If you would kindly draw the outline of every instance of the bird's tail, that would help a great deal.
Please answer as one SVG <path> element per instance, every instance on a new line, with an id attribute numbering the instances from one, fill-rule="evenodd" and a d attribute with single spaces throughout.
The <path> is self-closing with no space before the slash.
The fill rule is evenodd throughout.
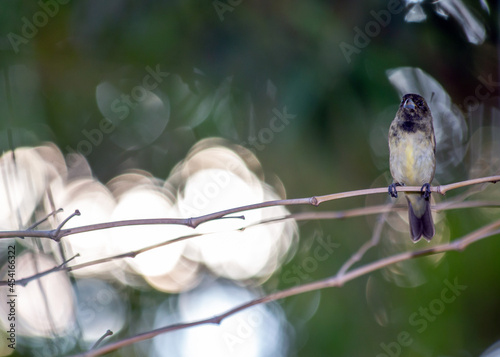
<path id="1" fill-rule="evenodd" d="M 430 201 L 426 199 L 421 195 L 413 195 L 411 196 L 407 194 L 407 198 L 409 207 L 409 220 L 411 236 L 412 239 L 415 243 L 420 240 L 422 234 L 426 240 L 429 242 L 435 233 L 435 229 L 432 217 L 430 206 Z"/>

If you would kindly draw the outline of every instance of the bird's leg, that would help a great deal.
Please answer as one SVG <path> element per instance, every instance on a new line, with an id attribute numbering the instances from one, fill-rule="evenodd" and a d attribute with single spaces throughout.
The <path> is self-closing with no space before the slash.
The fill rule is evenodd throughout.
<path id="1" fill-rule="evenodd" d="M 430 197 L 431 192 L 430 188 L 430 184 L 429 183 L 426 183 L 421 187 L 421 191 L 423 194 L 424 199 L 428 200 Z"/>
<path id="2" fill-rule="evenodd" d="M 398 197 L 398 195 L 396 187 L 399 186 L 403 186 L 403 184 L 399 183 L 393 183 L 389 185 L 388 190 L 389 193 L 391 197 L 396 198 Z"/>

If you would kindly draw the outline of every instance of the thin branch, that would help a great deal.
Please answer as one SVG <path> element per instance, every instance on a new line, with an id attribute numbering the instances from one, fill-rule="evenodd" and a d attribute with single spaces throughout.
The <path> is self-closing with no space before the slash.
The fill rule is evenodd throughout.
<path id="1" fill-rule="evenodd" d="M 482 183 L 487 183 L 489 182 L 494 184 L 499 181 L 500 181 L 500 175 L 496 175 L 496 176 L 485 177 L 481 178 L 472 179 L 460 182 L 448 184 L 449 185 L 442 185 L 437 187 L 438 191 L 437 192 L 443 195 L 448 191 L 458 188 L 474 185 Z"/>
<path id="2" fill-rule="evenodd" d="M 332 287 L 341 287 L 347 282 L 359 277 L 396 263 L 407 260 L 430 255 L 439 254 L 450 251 L 463 251 L 468 245 L 497 233 L 497 230 L 500 226 L 500 220 L 496 221 L 452 242 L 425 249 L 409 252 L 405 252 L 377 260 L 345 273 L 341 275 L 337 275 L 321 280 L 310 283 L 297 286 L 256 299 L 235 307 L 223 313 L 213 317 L 188 323 L 181 323 L 167 326 L 133 336 L 107 345 L 100 348 L 76 355 L 73 357 L 92 357 L 101 355 L 135 343 L 149 339 L 161 334 L 173 331 L 206 324 L 219 324 L 223 319 L 249 307 L 316 290 Z"/>
<path id="3" fill-rule="evenodd" d="M 405 204 L 398 205 L 394 204 L 385 204 L 383 205 L 369 206 L 340 211 L 305 212 L 303 212 L 290 214 L 280 217 L 271 218 L 259 221 L 239 229 L 244 230 L 254 226 L 270 223 L 276 223 L 284 220 L 293 219 L 296 221 L 321 220 L 342 219 L 385 213 L 385 212 L 404 211 L 408 211 L 408 206 Z M 468 208 L 487 207 L 496 208 L 500 207 L 500 202 L 494 201 L 468 201 L 464 202 L 458 201 L 448 201 L 436 204 L 430 208 L 434 211 L 441 211 Z"/>
<path id="4" fill-rule="evenodd" d="M 488 207 L 492 208 L 496 208 L 500 207 L 500 201 L 461 201 L 463 202 L 457 201 L 449 201 L 445 202 L 442 202 L 430 208 L 437 211 L 448 210 L 460 209 L 469 208 L 477 208 L 481 207 L 485 208 Z"/>
<path id="5" fill-rule="evenodd" d="M 72 270 L 72 267 L 67 267 L 66 265 L 75 258 L 80 256 L 80 254 L 77 254 L 65 261 L 59 265 L 49 269 L 42 272 L 40 272 L 29 277 L 16 280 L 16 285 L 25 286 L 30 282 L 34 280 L 40 279 L 42 277 L 49 274 L 61 271 L 66 271 L 68 272 Z M 0 281 L 0 286 L 6 286 L 8 285 L 8 281 L 4 280 L 6 281 Z M 100 262 L 96 262 L 97 265 Z"/>
<path id="6" fill-rule="evenodd" d="M 436 192 L 440 194 L 445 195 L 448 191 L 459 188 L 477 184 L 490 182 L 493 183 L 500 181 L 500 174 L 495 176 L 492 176 L 468 180 L 446 185 L 434 186 L 430 188 L 431 192 Z M 350 197 L 372 194 L 379 193 L 388 193 L 388 189 L 386 187 L 382 188 L 376 188 L 345 192 L 314 197 L 316 199 L 317 205 L 327 201 Z M 401 186 L 397 188 L 397 192 L 421 192 L 421 186 Z"/>
<path id="7" fill-rule="evenodd" d="M 155 224 L 172 224 L 183 225 L 194 228 L 201 224 L 212 220 L 219 219 L 230 214 L 250 210 L 276 206 L 307 205 L 317 206 L 324 202 L 351 197 L 382 193 L 388 194 L 387 187 L 377 188 L 358 190 L 320 196 L 314 196 L 306 198 L 288 199 L 268 201 L 229 209 L 200 216 L 184 219 L 171 218 L 126 220 L 96 224 L 66 229 L 61 229 L 62 225 L 55 230 L 39 231 L 28 230 L 26 231 L 6 231 L 0 232 L 0 238 L 29 237 L 47 238 L 58 241 L 65 236 L 73 234 L 124 226 Z M 431 191 L 443 194 L 453 189 L 477 184 L 490 182 L 495 183 L 500 180 L 500 175 L 469 180 L 442 186 L 435 186 L 430 188 Z M 398 192 L 420 192 L 421 187 L 413 186 L 403 186 L 398 188 Z M 244 218 L 243 216 L 232 218 Z"/>
<path id="8" fill-rule="evenodd" d="M 78 254 L 74 257 L 58 266 L 51 268 L 28 277 L 16 280 L 17 285 L 25 286 L 31 281 L 42 278 L 44 276 L 55 272 L 62 271 L 70 272 L 76 270 L 82 269 L 87 267 L 101 264 L 125 258 L 134 258 L 138 255 L 147 251 L 192 238 L 205 235 L 213 234 L 215 233 L 199 233 L 179 237 L 150 246 L 120 254 L 91 261 L 71 266 L 65 266 L 69 261 L 80 255 Z M 8 281 L 0 281 L 0 286 L 4 286 L 8 285 Z"/>
<path id="9" fill-rule="evenodd" d="M 108 329 L 96 342 L 91 348 L 92 349 L 94 349 L 98 347 L 106 337 L 113 335 L 113 333 L 112 331 Z"/>
<path id="10" fill-rule="evenodd" d="M 44 238 L 48 238 L 59 242 L 63 237 L 75 234 L 88 232 L 125 226 L 144 225 L 159 225 L 170 224 L 192 226 L 189 222 L 192 218 L 185 219 L 169 218 L 158 218 L 156 219 L 138 219 L 117 221 L 94 224 L 84 226 L 62 229 L 56 234 L 56 229 L 52 230 L 45 230 L 33 231 L 29 230 L 25 231 L 0 231 L 0 239 L 5 238 L 10 238 L 22 235 L 26 237 Z M 223 217 L 226 218 L 233 218 L 244 219 L 243 215 L 234 217 Z"/>
<path id="11" fill-rule="evenodd" d="M 386 211 L 378 217 L 377 223 L 373 232 L 371 239 L 363 244 L 356 253 L 349 258 L 341 267 L 338 272 L 336 276 L 341 277 L 345 274 L 352 265 L 361 260 L 365 253 L 371 248 L 375 246 L 379 243 L 381 237 L 382 229 L 386 221 L 387 216 L 388 212 Z"/>
<path id="12" fill-rule="evenodd" d="M 48 220 L 51 216 L 55 216 L 58 213 L 62 212 L 63 210 L 64 209 L 60 208 L 56 210 L 54 210 L 43 218 L 27 228 L 28 232 L 30 230 L 32 230 L 44 222 Z"/>

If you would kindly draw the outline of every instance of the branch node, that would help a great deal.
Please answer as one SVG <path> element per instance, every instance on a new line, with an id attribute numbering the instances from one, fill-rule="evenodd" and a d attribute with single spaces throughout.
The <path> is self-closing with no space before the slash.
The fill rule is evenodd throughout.
<path id="1" fill-rule="evenodd" d="M 310 201 L 311 205 L 316 206 L 320 205 L 319 204 L 319 202 L 317 198 L 315 197 L 317 196 L 314 196 L 310 198 Z"/>
<path id="2" fill-rule="evenodd" d="M 191 217 L 187 219 L 187 226 L 188 226 L 194 229 L 195 227 L 196 229 L 197 225 L 194 221 L 193 217 Z"/>

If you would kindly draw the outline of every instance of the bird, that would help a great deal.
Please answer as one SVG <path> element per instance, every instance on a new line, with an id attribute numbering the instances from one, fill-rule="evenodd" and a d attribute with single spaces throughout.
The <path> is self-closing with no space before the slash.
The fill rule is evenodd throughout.
<path id="1" fill-rule="evenodd" d="M 397 198 L 397 186 L 421 186 L 421 192 L 406 192 L 406 197 L 408 204 L 408 213 L 411 238 L 415 244 L 423 236 L 428 242 L 436 234 L 430 207 L 430 184 L 434 177 L 436 165 L 436 144 L 431 111 L 424 98 L 418 94 L 408 93 L 403 96 L 395 117 L 390 126 L 388 140 L 390 155 L 390 171 L 394 181 L 389 187 L 389 193 L 392 197 Z"/>

